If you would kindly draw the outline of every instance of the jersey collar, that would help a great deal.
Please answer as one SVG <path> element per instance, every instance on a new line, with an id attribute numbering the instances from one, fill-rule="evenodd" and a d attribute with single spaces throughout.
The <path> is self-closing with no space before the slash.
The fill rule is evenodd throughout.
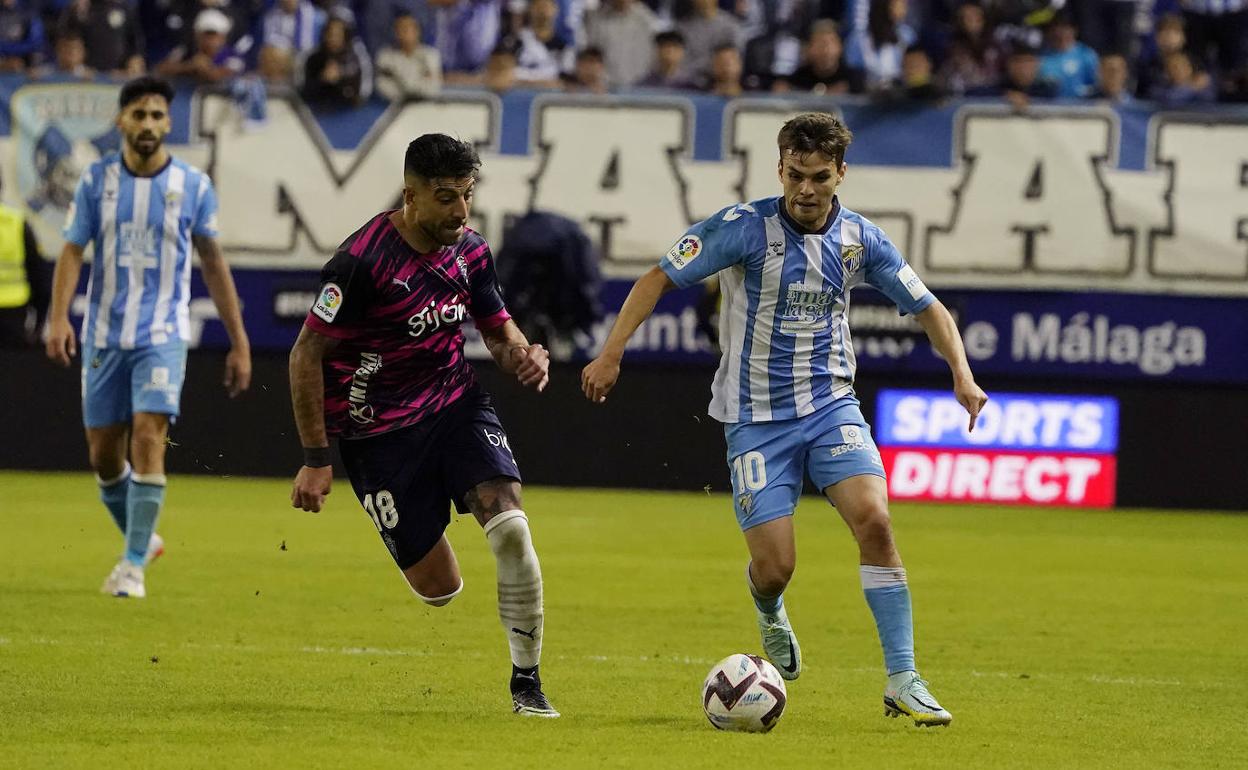
<path id="1" fill-rule="evenodd" d="M 171 152 L 166 162 L 159 170 L 154 173 L 149 175 L 138 175 L 131 170 L 126 163 L 123 153 L 118 152 L 121 168 L 129 175 L 137 179 L 147 178 L 150 179 L 158 177 L 166 171 L 172 163 L 174 159 Z"/>
<path id="2" fill-rule="evenodd" d="M 841 213 L 841 207 L 838 196 L 834 195 L 831 209 L 823 227 L 816 231 L 809 231 L 792 219 L 787 210 L 784 197 L 780 196 L 778 208 L 781 219 L 794 231 L 801 234 L 815 234 L 824 235 L 829 231 Z"/>

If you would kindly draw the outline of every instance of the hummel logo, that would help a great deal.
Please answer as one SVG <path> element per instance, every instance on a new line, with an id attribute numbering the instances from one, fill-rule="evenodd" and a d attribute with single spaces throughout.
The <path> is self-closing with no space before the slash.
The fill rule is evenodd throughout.
<path id="1" fill-rule="evenodd" d="M 535 626 L 527 632 L 515 627 L 511 628 L 511 631 L 519 635 L 525 636 L 531 639 L 531 640 L 535 640 L 535 633 L 537 626 Z"/>
<path id="2" fill-rule="evenodd" d="M 408 281 L 410 281 L 410 275 L 407 279 L 401 280 L 398 278 L 392 278 L 392 283 L 403 286 L 408 292 L 412 291 L 408 285 Z"/>

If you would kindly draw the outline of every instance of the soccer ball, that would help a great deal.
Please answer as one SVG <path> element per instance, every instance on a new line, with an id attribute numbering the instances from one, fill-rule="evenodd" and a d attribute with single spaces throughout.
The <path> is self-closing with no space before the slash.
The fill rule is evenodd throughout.
<path id="1" fill-rule="evenodd" d="M 768 732 L 775 726 L 783 712 L 787 701 L 785 685 L 779 673 L 771 663 L 755 655 L 735 654 L 722 660 L 711 669 L 702 687 L 702 703 L 707 718 L 714 727 L 721 730 L 749 732 Z"/>

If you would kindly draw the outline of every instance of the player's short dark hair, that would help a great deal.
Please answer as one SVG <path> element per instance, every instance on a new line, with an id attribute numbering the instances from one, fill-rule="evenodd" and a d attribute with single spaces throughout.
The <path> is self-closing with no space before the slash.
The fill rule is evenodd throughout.
<path id="1" fill-rule="evenodd" d="M 809 112 L 798 115 L 786 122 L 781 129 L 777 138 L 781 161 L 786 151 L 791 151 L 799 156 L 803 156 L 816 152 L 833 159 L 838 167 L 843 162 L 845 153 L 853 138 L 852 133 L 842 120 L 830 114 L 821 112 Z"/>
<path id="2" fill-rule="evenodd" d="M 171 104 L 174 98 L 175 91 L 171 84 L 164 79 L 148 76 L 144 76 L 126 82 L 121 89 L 119 97 L 119 108 L 123 110 L 130 104 L 148 95 L 156 95 L 164 97 L 167 102 Z"/>
<path id="3" fill-rule="evenodd" d="M 445 178 L 455 179 L 476 176 L 481 164 L 479 156 L 474 146 L 470 142 L 462 141 L 444 134 L 432 133 L 423 135 L 409 143 L 405 156 L 404 165 L 404 174 L 429 179 Z"/>
<path id="4" fill-rule="evenodd" d="M 577 61 L 585 59 L 593 59 L 603 63 L 604 59 L 604 54 L 601 48 L 591 45 L 584 48 L 579 51 L 576 56 Z"/>

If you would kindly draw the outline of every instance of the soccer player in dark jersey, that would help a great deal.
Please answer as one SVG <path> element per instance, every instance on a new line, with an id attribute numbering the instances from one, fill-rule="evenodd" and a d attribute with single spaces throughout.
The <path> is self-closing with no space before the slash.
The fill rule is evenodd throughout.
<path id="1" fill-rule="evenodd" d="M 481 235 L 465 227 L 481 160 L 471 145 L 441 134 L 426 134 L 411 142 L 405 156 L 402 209 L 379 213 L 349 237 L 322 270 L 321 289 L 290 355 L 291 393 L 305 460 L 292 486 L 292 506 L 318 512 L 331 488 L 332 473 L 328 437 L 337 437 L 340 454 L 356 495 L 417 597 L 435 607 L 448 603 L 464 588 L 455 555 L 445 535 L 452 500 L 460 512 L 470 511 L 483 528 L 497 562 L 499 613 L 511 650 L 513 711 L 524 715 L 559 717 L 542 692 L 538 671 L 543 629 L 542 580 L 521 500 L 520 474 L 489 395 L 481 389 L 464 354 L 460 325 L 470 314 L 498 366 L 540 392 L 548 383 L 549 356 L 541 345 L 530 345 L 507 312 L 499 290 L 491 252 Z"/>

